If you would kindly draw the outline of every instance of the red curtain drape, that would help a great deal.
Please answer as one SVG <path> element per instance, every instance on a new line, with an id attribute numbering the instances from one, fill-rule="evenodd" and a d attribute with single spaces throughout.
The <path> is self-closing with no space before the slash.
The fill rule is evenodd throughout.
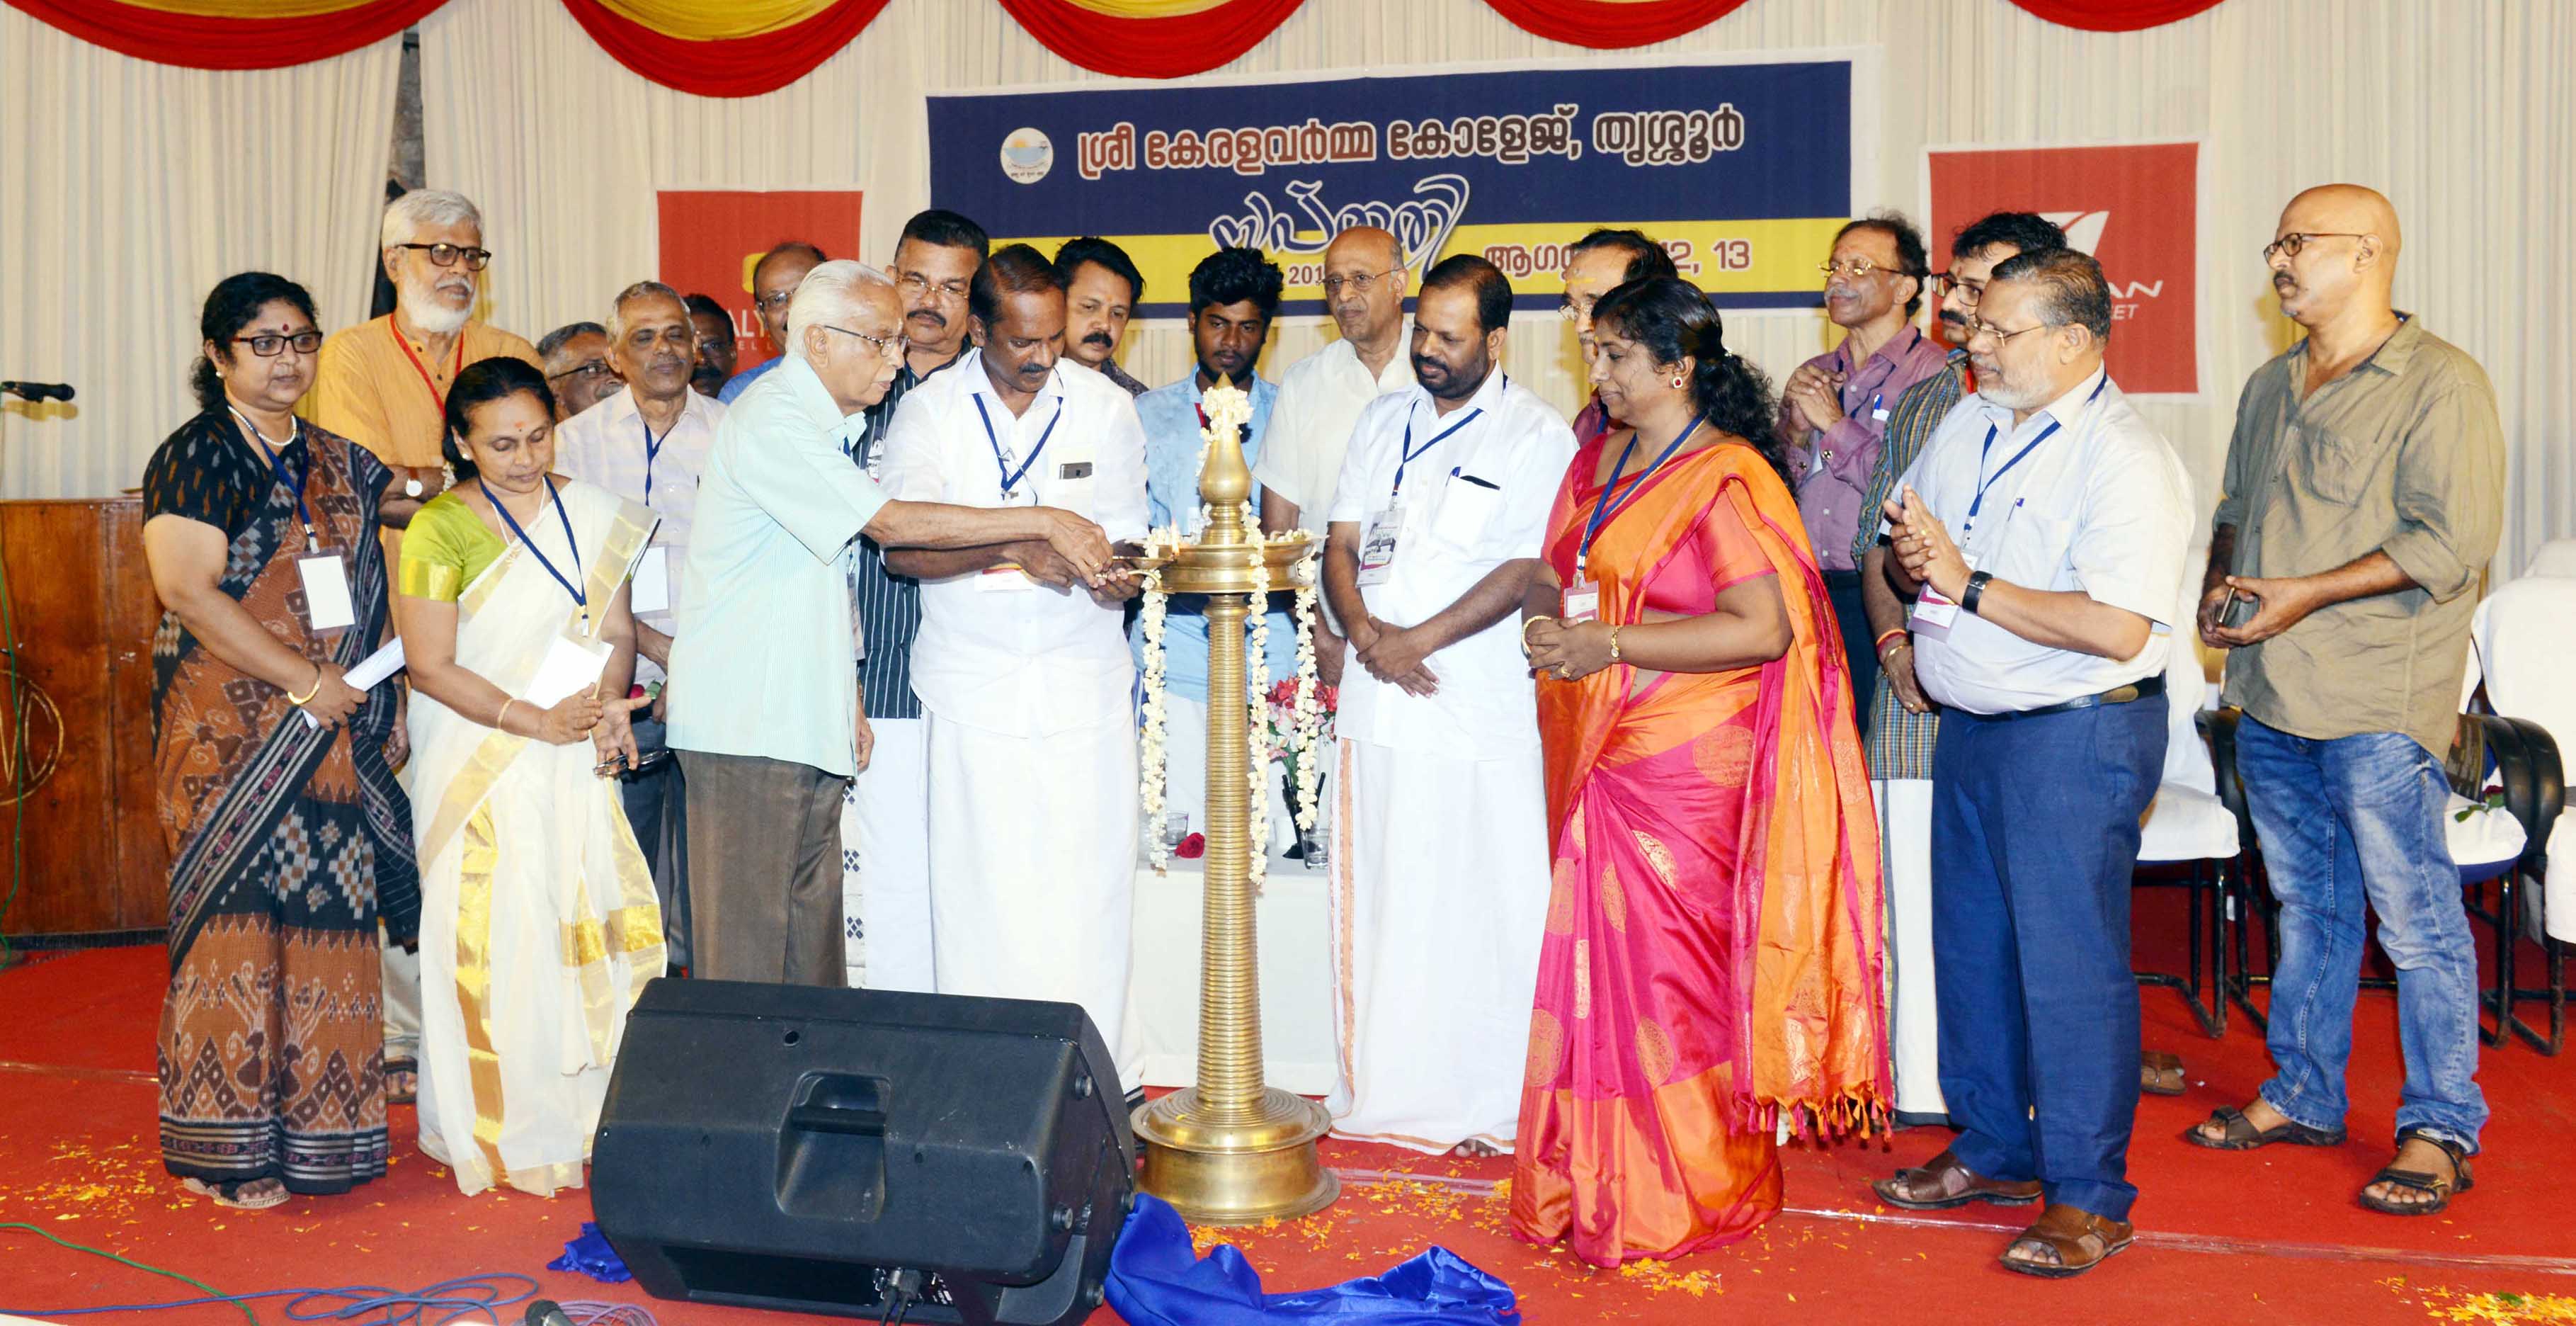
<path id="1" fill-rule="evenodd" d="M 2127 32 L 2165 25 L 2188 18 L 2215 6 L 2221 0 L 2011 0 L 2018 7 L 2042 19 L 2066 26 L 2098 32 Z"/>
<path id="2" fill-rule="evenodd" d="M 610 10 L 596 0 L 560 0 L 595 42 L 627 68 L 647 79 L 679 91 L 707 97 L 743 97 L 765 94 L 792 83 L 847 46 L 883 9 L 888 0 L 846 0 L 791 26 L 745 38 L 698 41 L 668 37 Z"/>
<path id="3" fill-rule="evenodd" d="M 1099 73 L 1136 78 L 1174 78 L 1202 73 L 1229 63 L 1268 36 L 1298 8 L 1303 0 L 1228 0 L 1218 7 L 1178 17 L 1139 19 L 1111 17 L 1063 0 L 998 0 L 1033 38 L 1070 62 Z"/>
<path id="4" fill-rule="evenodd" d="M 247 18 L 192 15 L 105 0 L 5 0 L 10 5 L 76 38 L 140 59 L 196 69 L 235 70 L 279 68 L 331 58 L 396 35 L 444 4 L 446 0 L 365 0 L 328 13 L 286 18 Z"/>
<path id="5" fill-rule="evenodd" d="M 1620 49 L 1657 43 L 1689 33 L 1738 9 L 1746 0 L 1635 0 L 1623 4 L 1602 0 L 1486 0 L 1491 7 L 1521 29 L 1546 39 L 1598 49 Z"/>

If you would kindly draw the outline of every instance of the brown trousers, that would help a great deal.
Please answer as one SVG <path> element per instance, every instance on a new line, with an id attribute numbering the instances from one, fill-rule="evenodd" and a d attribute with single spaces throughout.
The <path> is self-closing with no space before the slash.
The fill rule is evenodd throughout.
<path id="1" fill-rule="evenodd" d="M 842 848 L 839 829 L 846 780 L 809 766 L 765 758 L 684 751 L 685 795 L 695 962 L 691 974 L 699 978 L 841 987 L 845 981 Z"/>

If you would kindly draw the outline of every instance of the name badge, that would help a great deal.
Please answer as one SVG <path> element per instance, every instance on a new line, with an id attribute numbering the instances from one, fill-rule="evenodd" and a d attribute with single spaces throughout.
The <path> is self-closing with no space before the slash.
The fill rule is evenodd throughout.
<path id="1" fill-rule="evenodd" d="M 1910 628 L 1916 635 L 1933 639 L 1945 639 L 1961 610 L 1959 604 L 1945 597 L 1926 582 L 1919 587 L 1918 597 L 1910 617 Z M 1971 574 L 1977 569 L 1975 557 L 1962 554 Z"/>
<path id="2" fill-rule="evenodd" d="M 1871 412 L 1872 421 L 1883 422 L 1889 419 L 1890 413 L 1887 409 L 1879 408 Z"/>
<path id="3" fill-rule="evenodd" d="M 310 629 L 320 631 L 347 628 L 355 624 L 354 610 L 347 579 L 345 561 L 340 554 L 326 553 L 297 558 L 297 566 L 305 596 Z"/>
<path id="4" fill-rule="evenodd" d="M 1394 506 L 1380 511 L 1370 518 L 1363 537 L 1356 583 L 1364 587 L 1385 583 L 1389 577 L 1399 549 L 1404 521 L 1404 507 Z"/>
<path id="5" fill-rule="evenodd" d="M 974 583 L 978 592 L 1007 593 L 1032 589 L 1034 585 L 1018 565 L 1006 563 L 985 569 L 977 575 Z"/>
<path id="6" fill-rule="evenodd" d="M 1586 622 L 1598 619 L 1600 592 L 1597 583 L 1578 580 L 1561 591 L 1561 617 L 1567 622 Z"/>
<path id="7" fill-rule="evenodd" d="M 670 585 L 668 571 L 668 547 L 661 545 L 647 547 L 636 566 L 630 586 L 630 610 L 637 614 L 666 612 L 671 608 Z"/>
<path id="8" fill-rule="evenodd" d="M 611 651 L 608 641 L 584 639 L 559 633 L 550 643 L 548 652 L 520 700 L 540 708 L 549 708 L 566 698 L 595 685 L 603 672 Z"/>

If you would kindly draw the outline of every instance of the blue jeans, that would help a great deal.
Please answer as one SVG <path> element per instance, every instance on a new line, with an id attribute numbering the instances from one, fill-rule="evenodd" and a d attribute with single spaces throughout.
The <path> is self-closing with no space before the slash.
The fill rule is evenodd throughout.
<path id="1" fill-rule="evenodd" d="M 1970 1169 L 1993 1180 L 2040 1180 L 2047 1200 L 2124 1221 L 2138 1191 L 2124 1176 L 2139 1090 L 2140 1010 L 2130 959 L 2130 898 L 2143 814 L 2158 787 L 2166 740 L 2167 700 L 2161 695 L 2119 704 L 2040 716 L 1983 718 L 1953 710 L 1942 715 L 1933 763 L 1932 904 L 1940 1084 L 1951 1122 L 1962 1131 L 1950 1149 Z"/>
<path id="2" fill-rule="evenodd" d="M 2297 738 L 2248 717 L 2239 726 L 2236 757 L 2279 913 L 2280 957 L 2273 976 L 2267 1042 L 2278 1073 L 2261 1087 L 2261 1097 L 2287 1118 L 2319 1130 L 2341 1127 L 2348 1105 L 2345 1082 L 2362 955 L 2364 903 L 2379 916 L 2378 939 L 2396 969 L 2399 1030 L 2405 1072 L 2397 1129 L 2418 1128 L 2474 1151 L 2489 1111 L 2474 1077 L 2478 1064 L 2478 965 L 2465 913 L 2460 874 L 2449 853 L 2444 823 L 2449 787 L 2439 760 L 2405 733 L 2370 733 L 2329 740 Z"/>

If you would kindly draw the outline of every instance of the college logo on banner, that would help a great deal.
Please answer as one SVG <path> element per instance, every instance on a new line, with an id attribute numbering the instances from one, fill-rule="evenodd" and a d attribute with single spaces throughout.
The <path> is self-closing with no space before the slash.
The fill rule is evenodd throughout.
<path id="1" fill-rule="evenodd" d="M 859 191 L 663 191 L 659 192 L 660 280 L 685 294 L 707 293 L 732 315 L 738 346 L 738 364 L 747 368 L 779 353 L 767 340 L 755 315 L 751 281 L 753 264 L 775 244 L 793 239 L 812 242 L 833 258 L 856 257 L 860 239 L 861 195 Z"/>
<path id="2" fill-rule="evenodd" d="M 2199 394 L 2196 346 L 2197 142 L 2114 146 L 1932 150 L 1928 154 L 1934 265 L 1947 266 L 1947 238 L 1978 218 L 1997 211 L 2038 212 L 2065 229 L 2071 246 L 2099 259 L 2112 292 L 2114 322 L 2105 360 L 2114 379 L 2130 394 Z"/>
<path id="3" fill-rule="evenodd" d="M 1728 308 L 1812 309 L 1822 302 L 1816 263 L 1851 210 L 1856 153 L 1853 62 L 1838 58 L 1167 83 L 1065 91 L 932 95 L 929 99 L 932 203 L 974 217 L 999 243 L 1026 241 L 1049 253 L 1071 236 L 1100 235 L 1123 246 L 1145 275 L 1144 316 L 1184 314 L 1188 271 L 1219 246 L 1252 246 L 1281 264 L 1287 276 L 1285 313 L 1323 313 L 1320 259 L 1333 233 L 1367 223 L 1397 234 L 1416 279 L 1440 258 L 1463 251 L 1487 256 L 1514 282 L 1518 308 L 1551 309 L 1560 301 L 1564 245 L 1597 226 L 1638 227 L 1667 244 L 1683 274 Z"/>

